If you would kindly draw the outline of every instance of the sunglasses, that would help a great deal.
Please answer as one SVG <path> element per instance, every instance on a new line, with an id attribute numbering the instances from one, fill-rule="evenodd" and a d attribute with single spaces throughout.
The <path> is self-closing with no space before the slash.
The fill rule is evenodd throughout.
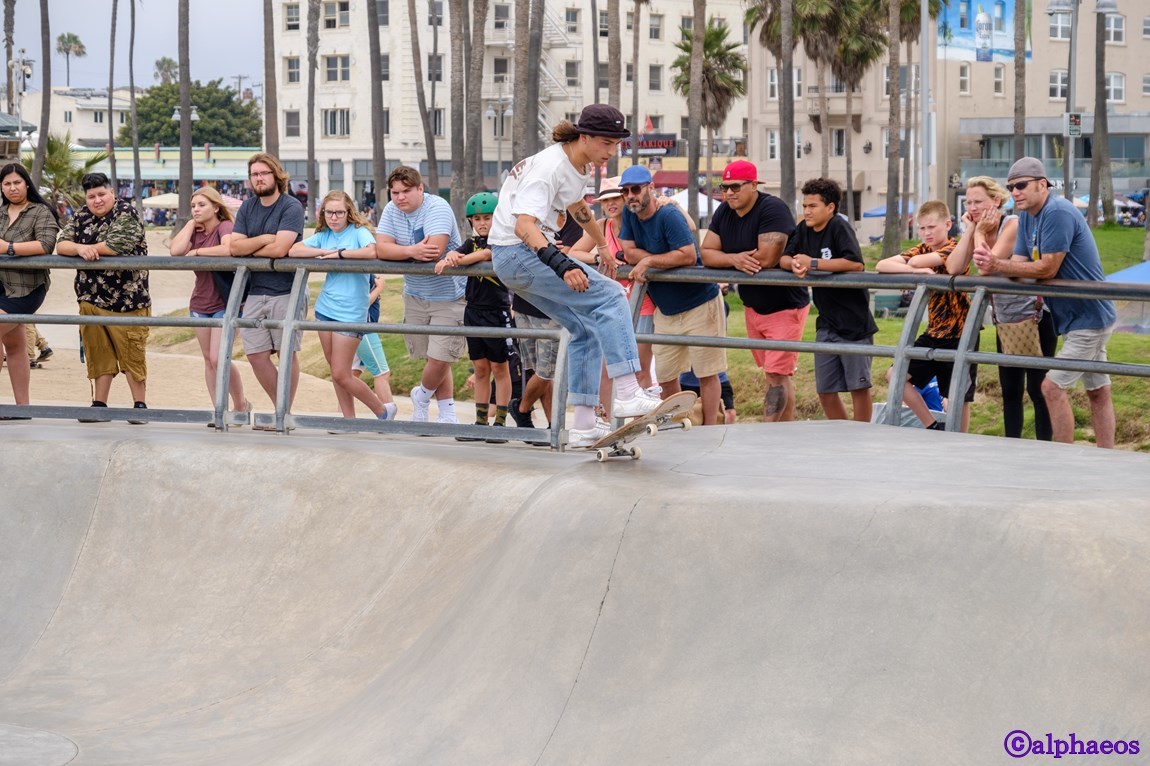
<path id="1" fill-rule="evenodd" d="M 723 183 L 719 185 L 720 190 L 725 193 L 728 192 L 738 192 L 750 182 L 737 182 L 733 183 Z"/>
<path id="2" fill-rule="evenodd" d="M 620 187 L 620 191 L 625 195 L 637 195 L 641 194 L 648 184 L 636 184 L 627 186 Z"/>
<path id="3" fill-rule="evenodd" d="M 1011 184 L 1010 182 L 1005 187 L 1008 192 L 1012 192 L 1017 189 L 1021 191 L 1026 189 L 1032 181 L 1036 181 L 1039 179 L 1028 179 Z"/>

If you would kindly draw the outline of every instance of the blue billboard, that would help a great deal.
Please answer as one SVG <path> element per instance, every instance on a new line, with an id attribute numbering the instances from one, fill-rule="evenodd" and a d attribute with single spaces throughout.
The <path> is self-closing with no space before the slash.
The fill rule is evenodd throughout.
<path id="1" fill-rule="evenodd" d="M 1016 4 L 1026 3 L 1025 16 L 1026 20 L 1025 39 L 1026 57 L 1031 57 L 1031 0 L 950 0 L 949 4 L 942 7 L 938 19 L 938 46 L 942 57 L 950 60 L 1010 63 L 1014 57 L 1015 12 Z"/>

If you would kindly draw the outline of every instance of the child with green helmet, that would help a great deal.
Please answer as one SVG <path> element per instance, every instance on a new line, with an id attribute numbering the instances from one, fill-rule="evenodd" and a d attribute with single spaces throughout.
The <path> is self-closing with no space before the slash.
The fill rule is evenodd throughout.
<path id="1" fill-rule="evenodd" d="M 468 354 L 474 367 L 476 415 L 476 425 L 489 425 L 489 403 L 491 399 L 491 381 L 494 377 L 496 410 L 493 427 L 505 427 L 512 387 L 509 362 L 512 338 L 479 338 L 467 337 Z M 449 253 L 436 264 L 436 273 L 441 274 L 445 268 L 471 265 L 491 260 L 492 253 L 487 244 L 487 238 L 498 201 L 496 195 L 490 192 L 481 192 L 469 197 L 465 207 L 465 213 L 474 234 L 457 250 Z M 464 325 L 482 327 L 512 327 L 510 291 L 494 276 L 467 278 Z M 491 443 L 503 443 L 507 439 L 492 437 L 485 440 Z M 455 437 L 461 441 L 479 441 L 472 437 Z"/>

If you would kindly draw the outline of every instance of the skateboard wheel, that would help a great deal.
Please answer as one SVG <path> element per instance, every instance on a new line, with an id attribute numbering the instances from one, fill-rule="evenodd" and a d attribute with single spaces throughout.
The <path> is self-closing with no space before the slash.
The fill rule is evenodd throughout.
<path id="1" fill-rule="evenodd" d="M 596 450 L 596 460 L 601 463 L 606 461 L 608 458 L 608 453 L 606 449 L 601 449 Z"/>
<path id="2" fill-rule="evenodd" d="M 659 430 L 657 424 L 648 424 L 645 428 L 647 435 L 652 436 L 656 436 Z"/>
<path id="3" fill-rule="evenodd" d="M 633 460 L 639 460 L 642 455 L 642 451 L 640 447 L 634 447 L 631 451 L 630 455 Z"/>
<path id="4" fill-rule="evenodd" d="M 692 427 L 693 424 L 691 420 L 686 419 L 682 421 L 682 429 L 685 431 L 689 431 Z"/>

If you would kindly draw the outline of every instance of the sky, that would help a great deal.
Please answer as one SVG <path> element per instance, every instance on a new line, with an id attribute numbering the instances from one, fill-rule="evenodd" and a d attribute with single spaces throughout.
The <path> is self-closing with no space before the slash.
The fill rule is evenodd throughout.
<path id="1" fill-rule="evenodd" d="M 224 78 L 225 85 L 236 86 L 235 75 L 245 75 L 244 88 L 263 81 L 262 8 L 261 0 L 192 0 L 191 5 L 190 52 L 191 78 L 203 81 Z M 85 58 L 71 58 L 71 86 L 101 88 L 107 86 L 112 0 L 49 0 L 52 47 L 60 34 L 70 32 L 78 35 L 88 51 Z M 137 0 L 135 71 L 137 85 L 144 87 L 156 84 L 153 74 L 155 61 L 164 55 L 178 61 L 176 0 Z M 34 0 L 17 0 L 16 8 L 14 57 L 20 48 L 25 48 L 27 58 L 36 60 L 29 88 L 39 91 L 40 23 L 39 3 Z M 129 0 L 119 0 L 117 20 L 115 82 L 118 87 L 128 85 Z M 51 63 L 53 85 L 63 86 L 66 81 L 65 57 L 53 52 Z"/>

